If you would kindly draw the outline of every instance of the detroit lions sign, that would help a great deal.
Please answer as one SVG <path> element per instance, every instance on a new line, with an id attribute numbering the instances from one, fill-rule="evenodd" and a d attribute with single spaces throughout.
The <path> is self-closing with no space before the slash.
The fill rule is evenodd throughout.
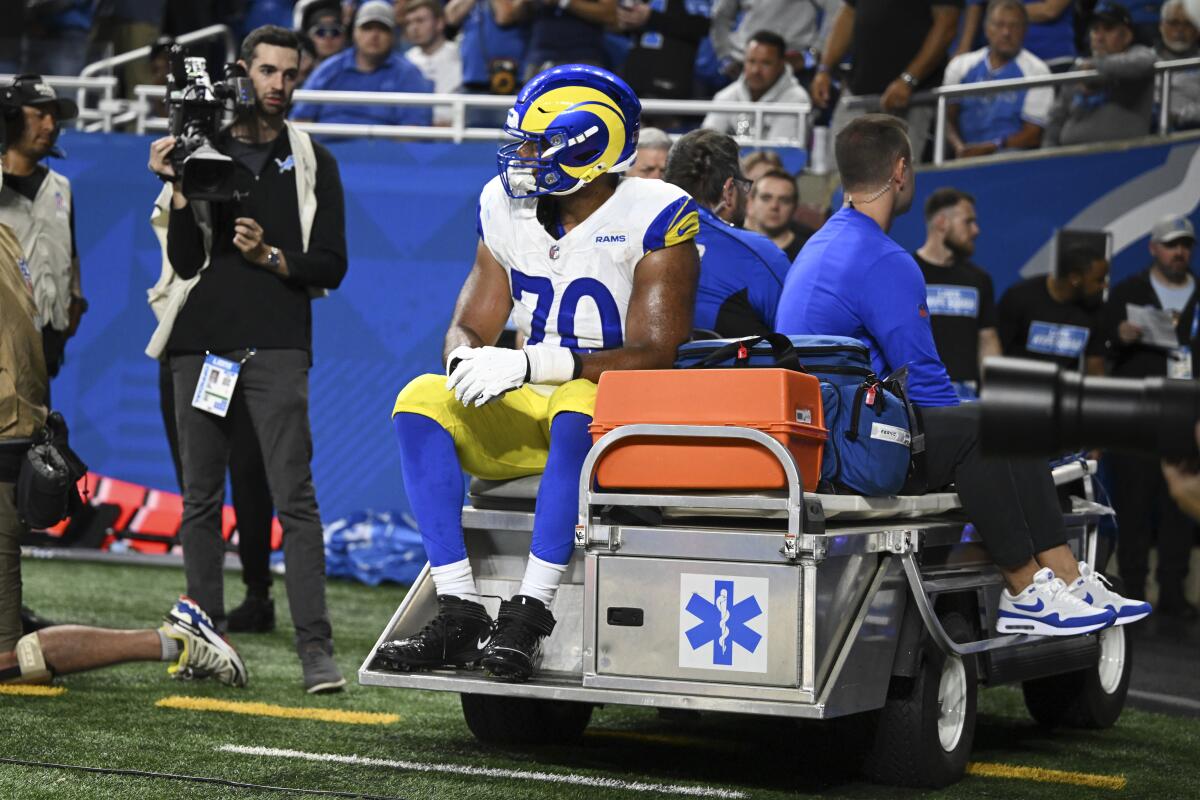
<path id="1" fill-rule="evenodd" d="M 768 644 L 767 640 L 769 580 L 764 578 L 730 577 L 684 573 L 680 578 L 679 666 L 684 668 L 711 669 L 766 673 L 768 666 Z"/>

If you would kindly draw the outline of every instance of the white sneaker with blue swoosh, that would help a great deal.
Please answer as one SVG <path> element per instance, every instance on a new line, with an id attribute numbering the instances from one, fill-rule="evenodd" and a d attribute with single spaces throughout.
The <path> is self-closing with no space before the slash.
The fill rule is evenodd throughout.
<path id="1" fill-rule="evenodd" d="M 1095 608 L 1106 608 L 1117 614 L 1113 625 L 1123 625 L 1143 619 L 1151 613 L 1152 605 L 1145 601 L 1125 598 L 1113 591 L 1109 582 L 1103 575 L 1094 571 L 1088 563 L 1080 561 L 1079 565 L 1080 577 L 1070 584 L 1069 590 L 1072 594 Z"/>
<path id="2" fill-rule="evenodd" d="M 1112 625 L 1116 617 L 1115 612 L 1105 608 L 1093 607 L 1072 593 L 1063 581 L 1055 576 L 1051 569 L 1043 568 L 1035 574 L 1033 583 L 1014 597 L 1006 588 L 1000 597 L 996 628 L 999 633 L 1063 636 L 1089 633 Z"/>

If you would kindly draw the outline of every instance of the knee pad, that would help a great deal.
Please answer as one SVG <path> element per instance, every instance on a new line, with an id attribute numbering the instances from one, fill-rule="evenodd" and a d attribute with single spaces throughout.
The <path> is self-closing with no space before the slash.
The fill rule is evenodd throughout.
<path id="1" fill-rule="evenodd" d="M 53 673 L 47 666 L 37 633 L 33 632 L 23 637 L 16 643 L 15 653 L 17 658 L 17 675 L 0 678 L 0 682 L 26 684 L 41 684 L 48 683 L 53 677 Z M 11 673 L 11 669 L 4 672 Z"/>

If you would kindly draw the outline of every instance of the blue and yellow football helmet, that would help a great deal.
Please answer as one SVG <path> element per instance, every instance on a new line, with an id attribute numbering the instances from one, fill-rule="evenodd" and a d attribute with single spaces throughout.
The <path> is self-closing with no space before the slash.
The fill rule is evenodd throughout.
<path id="1" fill-rule="evenodd" d="M 640 123 L 641 103 L 630 87 L 616 75 L 599 67 L 583 65 L 563 65 L 541 72 L 523 88 L 509 112 L 504 130 L 519 140 L 502 146 L 498 153 L 498 170 L 507 193 L 514 198 L 570 194 L 607 172 L 623 172 L 630 167 L 635 157 Z"/>

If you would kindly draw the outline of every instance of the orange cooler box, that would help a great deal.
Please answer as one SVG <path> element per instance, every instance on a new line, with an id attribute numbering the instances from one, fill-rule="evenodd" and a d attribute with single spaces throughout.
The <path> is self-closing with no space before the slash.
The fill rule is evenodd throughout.
<path id="1" fill-rule="evenodd" d="M 726 369 L 611 371 L 601 375 L 591 432 L 594 441 L 624 424 L 664 424 L 742 426 L 765 432 L 791 450 L 800 469 L 805 491 L 815 491 L 820 477 L 823 449 L 826 438 L 819 380 L 811 375 L 784 369 L 736 368 Z M 597 481 L 602 488 L 617 489 L 763 490 L 785 488 L 786 475 L 775 457 L 761 446 L 748 441 L 640 437 L 621 442 L 608 449 L 597 468 Z"/>

